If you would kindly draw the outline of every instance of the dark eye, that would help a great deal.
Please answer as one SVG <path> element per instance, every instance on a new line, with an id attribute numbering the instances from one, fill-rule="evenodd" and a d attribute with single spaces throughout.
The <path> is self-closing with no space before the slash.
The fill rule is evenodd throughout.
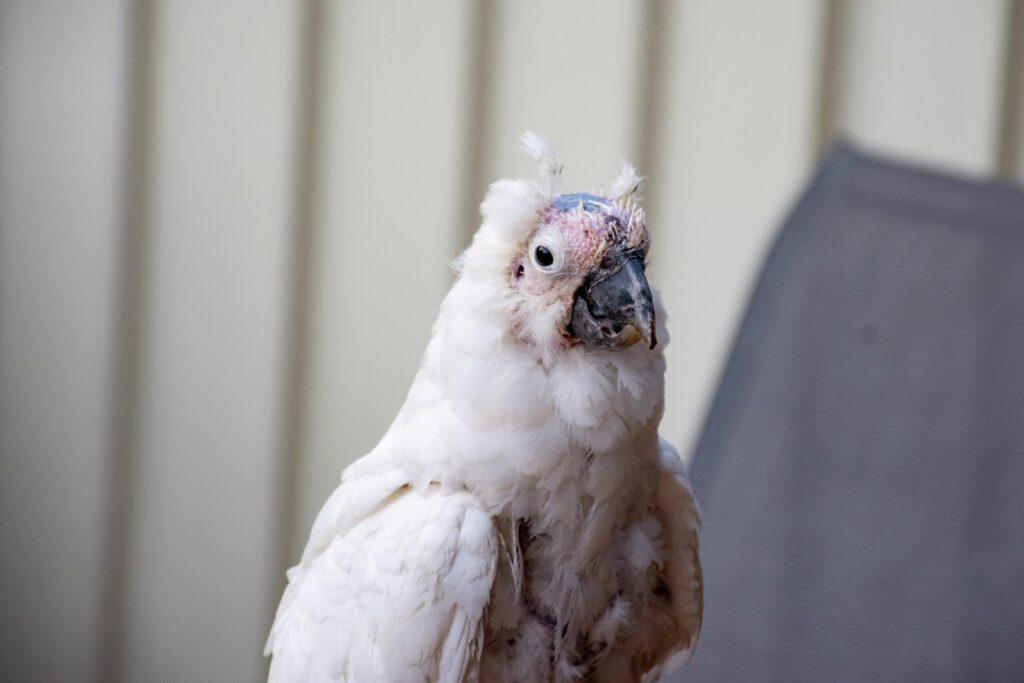
<path id="1" fill-rule="evenodd" d="M 544 246 L 537 246 L 534 254 L 536 263 L 543 268 L 550 267 L 554 261 L 554 256 L 548 248 Z"/>

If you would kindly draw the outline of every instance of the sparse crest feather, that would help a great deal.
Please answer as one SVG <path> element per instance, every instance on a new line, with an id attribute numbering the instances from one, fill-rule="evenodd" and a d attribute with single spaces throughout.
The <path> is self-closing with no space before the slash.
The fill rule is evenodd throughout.
<path id="1" fill-rule="evenodd" d="M 612 184 L 611 191 L 611 195 L 612 199 L 623 199 L 628 198 L 638 192 L 643 183 L 643 179 L 637 172 L 636 168 L 630 163 L 621 158 L 620 163 L 620 170 L 618 175 Z"/>
<path id="2" fill-rule="evenodd" d="M 539 162 L 539 172 L 540 178 L 539 188 L 542 193 L 549 198 L 558 194 L 561 189 L 561 175 L 564 167 L 558 163 L 556 148 L 549 140 L 531 131 L 526 131 L 520 139 L 521 148 L 528 154 Z"/>

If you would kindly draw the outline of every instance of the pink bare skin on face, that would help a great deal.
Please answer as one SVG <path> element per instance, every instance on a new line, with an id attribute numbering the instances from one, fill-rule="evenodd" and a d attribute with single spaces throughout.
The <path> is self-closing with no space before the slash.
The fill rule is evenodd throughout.
<path id="1" fill-rule="evenodd" d="M 573 292 L 587 276 L 596 272 L 609 255 L 630 252 L 645 253 L 649 239 L 642 211 L 629 200 L 611 200 L 587 194 L 558 196 L 541 214 L 538 227 L 520 258 L 514 263 L 512 277 L 514 287 L 530 294 L 541 295 L 555 291 L 563 294 L 567 289 Z M 538 260 L 538 248 L 547 250 L 553 260 L 549 265 Z"/>
<path id="2" fill-rule="evenodd" d="M 558 195 L 538 213 L 537 226 L 512 264 L 509 274 L 510 287 L 522 297 L 516 307 L 515 330 L 526 342 L 549 352 L 583 343 L 608 349 L 623 349 L 644 337 L 652 347 L 655 342 L 651 293 L 643 273 L 649 239 L 643 213 L 630 198 L 611 199 L 587 193 Z"/>

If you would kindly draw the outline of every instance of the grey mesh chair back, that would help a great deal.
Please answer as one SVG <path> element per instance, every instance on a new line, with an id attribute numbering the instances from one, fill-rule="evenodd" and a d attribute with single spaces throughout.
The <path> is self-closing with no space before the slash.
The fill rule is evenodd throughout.
<path id="1" fill-rule="evenodd" d="M 1024 193 L 1010 186 L 972 182 L 881 161 L 844 147 L 833 151 L 782 230 L 764 266 L 695 453 L 691 474 L 706 519 L 702 539 L 706 584 L 704 631 L 691 666 L 673 681 L 929 681 L 1024 681 Z"/>

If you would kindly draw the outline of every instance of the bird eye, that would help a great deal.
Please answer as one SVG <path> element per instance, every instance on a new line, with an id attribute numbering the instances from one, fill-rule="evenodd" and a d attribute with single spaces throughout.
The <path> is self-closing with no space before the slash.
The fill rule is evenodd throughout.
<path id="1" fill-rule="evenodd" d="M 554 257 L 550 250 L 542 245 L 535 248 L 534 255 L 535 261 L 540 268 L 549 268 L 554 262 Z"/>

